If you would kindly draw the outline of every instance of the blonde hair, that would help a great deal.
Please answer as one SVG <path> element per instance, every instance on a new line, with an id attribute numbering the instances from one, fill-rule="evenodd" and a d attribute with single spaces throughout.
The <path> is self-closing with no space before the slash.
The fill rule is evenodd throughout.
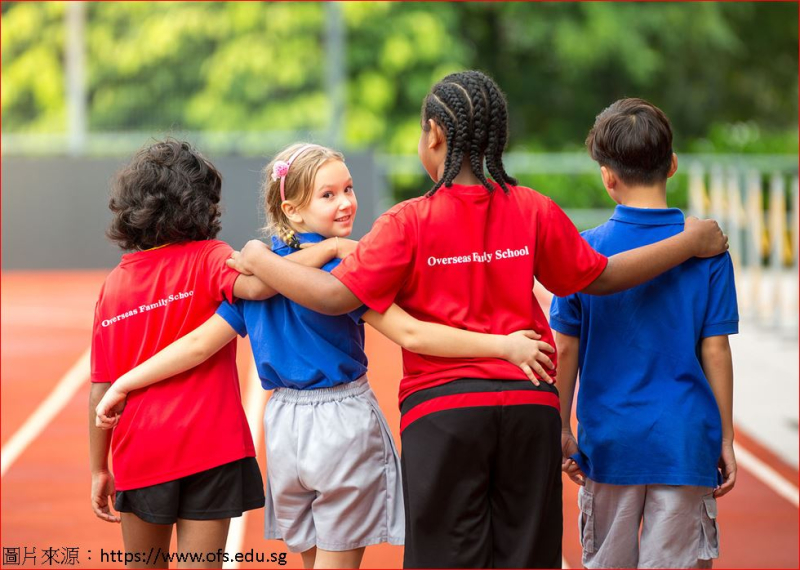
<path id="1" fill-rule="evenodd" d="M 286 201 L 290 201 L 298 208 L 303 208 L 309 204 L 313 195 L 313 189 L 317 172 L 321 166 L 330 160 L 338 160 L 344 162 L 344 157 L 342 153 L 320 145 L 314 145 L 297 156 L 292 163 L 285 178 L 284 193 Z M 287 161 L 298 150 L 308 143 L 296 143 L 279 152 L 263 170 L 262 194 L 267 223 L 263 230 L 266 235 L 276 236 L 282 239 L 287 233 L 292 231 L 289 221 L 281 207 L 282 201 L 280 189 L 280 179 L 272 180 L 273 167 L 277 161 Z"/>

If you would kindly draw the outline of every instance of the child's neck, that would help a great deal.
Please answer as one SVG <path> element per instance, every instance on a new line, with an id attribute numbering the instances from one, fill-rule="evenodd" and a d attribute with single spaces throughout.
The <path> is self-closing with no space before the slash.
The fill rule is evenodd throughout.
<path id="1" fill-rule="evenodd" d="M 468 158 L 464 158 L 460 170 L 453 180 L 453 184 L 466 186 L 483 185 L 481 181 L 472 171 L 470 163 Z M 442 178 L 444 174 L 444 163 L 442 163 L 438 170 L 438 179 Z"/>
<path id="2" fill-rule="evenodd" d="M 666 183 L 649 186 L 626 186 L 620 185 L 615 189 L 616 199 L 617 203 L 628 207 L 648 209 L 663 209 L 668 208 L 666 197 Z"/>

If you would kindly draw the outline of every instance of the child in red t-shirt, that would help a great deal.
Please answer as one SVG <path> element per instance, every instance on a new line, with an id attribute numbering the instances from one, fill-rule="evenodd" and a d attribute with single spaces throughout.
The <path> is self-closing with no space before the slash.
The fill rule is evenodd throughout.
<path id="1" fill-rule="evenodd" d="M 94 512 L 102 521 L 121 522 L 126 552 L 168 551 L 173 527 L 177 523 L 178 549 L 185 552 L 213 552 L 224 549 L 230 517 L 264 506 L 263 485 L 249 428 L 241 405 L 235 343 L 229 343 L 201 365 L 157 385 L 130 393 L 125 416 L 113 432 L 95 428 L 94 409 L 114 380 L 211 317 L 223 299 L 268 297 L 275 292 L 253 276 L 243 276 L 224 265 L 233 250 L 214 236 L 219 232 L 221 176 L 217 170 L 187 143 L 168 139 L 141 150 L 116 176 L 109 206 L 115 215 L 107 235 L 128 252 L 105 281 L 96 306 L 92 348 L 90 411 L 91 500 Z M 335 241 L 329 241 L 294 254 L 294 261 L 321 266 L 335 256 Z M 165 560 L 152 560 L 151 567 L 167 567 Z M 112 452 L 114 475 L 108 465 L 109 448 Z M 109 497 L 121 515 L 112 514 Z M 219 567 L 221 561 L 206 560 L 211 567 Z"/>
<path id="2" fill-rule="evenodd" d="M 547 197 L 521 186 L 505 171 L 502 158 L 508 131 L 506 100 L 494 81 L 478 71 L 451 74 L 435 85 L 423 101 L 419 155 L 423 165 L 436 184 L 425 196 L 401 203 L 382 216 L 352 254 L 331 274 L 291 264 L 268 252 L 261 242 L 249 242 L 232 265 L 245 272 L 253 272 L 293 301 L 327 314 L 341 314 L 363 303 L 380 313 L 394 303 L 422 320 L 475 331 L 501 333 L 527 327 L 542 332 L 542 340 L 549 341 L 553 336 L 532 291 L 535 278 L 559 296 L 578 291 L 605 295 L 637 285 L 694 256 L 711 256 L 726 250 L 727 240 L 713 221 L 688 220 L 683 233 L 661 242 L 607 258 L 594 251 L 580 236 L 565 214 Z M 447 359 L 422 356 L 404 350 L 404 377 L 400 386 L 404 489 L 407 513 L 405 567 L 560 567 L 562 530 L 558 395 L 548 382 L 534 385 L 512 366 L 486 358 Z M 485 178 L 484 164 L 493 180 Z"/>

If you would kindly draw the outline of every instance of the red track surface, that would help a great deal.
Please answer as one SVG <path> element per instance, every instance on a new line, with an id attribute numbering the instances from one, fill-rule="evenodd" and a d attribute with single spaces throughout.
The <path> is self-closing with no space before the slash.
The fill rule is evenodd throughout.
<path id="1" fill-rule="evenodd" d="M 20 456 L 2 478 L 2 547 L 19 547 L 21 554 L 36 547 L 37 566 L 44 566 L 43 551 L 48 548 L 78 547 L 81 567 L 122 567 L 100 560 L 100 550 L 122 550 L 120 527 L 95 519 L 89 504 L 88 446 L 86 437 L 88 380 Z M 94 302 L 106 272 L 29 272 L 2 274 L 2 396 L 0 421 L 4 451 L 10 437 L 19 429 L 89 345 Z M 737 488 L 719 502 L 723 554 L 715 567 L 746 568 L 798 568 L 798 509 L 745 470 L 740 468 Z M 367 336 L 371 383 L 399 443 L 396 392 L 401 369 L 399 348 L 370 329 Z M 564 558 L 571 567 L 580 567 L 580 549 L 577 538 L 577 487 L 565 478 Z M 246 516 L 242 552 L 284 552 L 282 542 L 262 540 L 262 510 Z M 738 430 L 737 441 L 797 486 L 799 473 Z M 362 566 L 372 568 L 401 567 L 402 547 L 369 547 Z M 246 343 L 240 343 L 240 368 L 244 392 L 248 381 L 249 353 Z M 287 567 L 301 567 L 299 556 L 289 555 Z M 258 455 L 263 467 L 262 434 L 257 434 Z M 242 567 L 259 567 L 243 563 Z"/>

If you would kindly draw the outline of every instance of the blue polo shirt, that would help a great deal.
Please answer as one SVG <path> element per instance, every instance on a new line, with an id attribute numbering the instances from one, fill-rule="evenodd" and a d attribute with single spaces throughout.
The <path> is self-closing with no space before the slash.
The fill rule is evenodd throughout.
<path id="1" fill-rule="evenodd" d="M 729 253 L 706 259 L 693 258 L 649 282 L 610 296 L 593 296 L 580 293 L 562 298 L 554 298 L 551 308 L 551 327 L 561 333 L 580 338 L 579 360 L 580 378 L 577 405 L 579 454 L 573 457 L 587 476 L 597 482 L 626 485 L 649 484 L 716 486 L 718 482 L 717 466 L 721 445 L 721 419 L 714 396 L 700 363 L 700 341 L 705 337 L 738 333 L 738 315 L 733 269 Z M 680 209 L 640 209 L 619 205 L 608 222 L 581 235 L 599 252 L 608 256 L 665 239 L 683 231 L 684 216 Z"/>
<path id="2" fill-rule="evenodd" d="M 263 301 L 238 300 L 235 304 L 224 302 L 216 312 L 241 336 L 249 335 L 256 366 L 263 388 L 267 390 L 283 387 L 305 390 L 330 387 L 354 381 L 367 372 L 367 359 L 364 349 L 364 328 L 359 318 L 369 309 L 364 305 L 350 313 L 339 316 L 327 316 L 305 308 L 282 296 L 278 295 Z M 273 236 L 272 249 L 277 254 L 284 257 L 295 251 Z M 300 243 L 316 243 L 325 239 L 317 234 L 297 234 Z M 329 272 L 342 261 L 336 258 L 321 268 Z"/>

